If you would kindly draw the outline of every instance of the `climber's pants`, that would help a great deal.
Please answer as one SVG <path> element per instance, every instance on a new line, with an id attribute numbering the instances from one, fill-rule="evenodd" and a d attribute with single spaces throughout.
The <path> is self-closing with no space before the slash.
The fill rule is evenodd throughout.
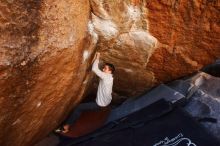
<path id="1" fill-rule="evenodd" d="M 94 111 L 101 109 L 101 107 L 96 104 L 98 103 L 94 102 L 89 102 L 85 103 L 82 103 L 77 106 L 69 116 L 66 121 L 65 124 L 69 124 L 70 125 L 74 123 L 80 116 L 83 111 L 94 110 L 92 111 L 96 110 Z"/>

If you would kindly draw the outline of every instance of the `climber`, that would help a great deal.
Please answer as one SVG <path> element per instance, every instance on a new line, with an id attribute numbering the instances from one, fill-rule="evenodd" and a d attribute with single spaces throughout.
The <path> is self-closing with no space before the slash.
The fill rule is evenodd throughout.
<path id="1" fill-rule="evenodd" d="M 100 78 L 98 88 L 96 99 L 95 101 L 86 103 L 82 103 L 78 106 L 76 108 L 70 115 L 68 119 L 66 120 L 65 125 L 60 128 L 55 130 L 56 133 L 66 133 L 69 131 L 70 125 L 74 123 L 79 117 L 80 115 L 83 111 L 92 110 L 99 110 L 107 106 L 111 103 L 112 97 L 113 78 L 113 74 L 115 70 L 115 69 L 114 65 L 109 63 L 105 63 L 104 67 L 103 67 L 102 71 L 100 70 L 98 66 L 100 57 L 100 53 L 96 53 L 94 59 L 93 59 L 94 61 L 92 67 L 92 71 Z"/>

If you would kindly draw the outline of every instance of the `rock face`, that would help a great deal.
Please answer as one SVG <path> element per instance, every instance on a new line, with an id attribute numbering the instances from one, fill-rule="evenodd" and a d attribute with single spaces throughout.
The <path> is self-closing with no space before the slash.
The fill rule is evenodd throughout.
<path id="1" fill-rule="evenodd" d="M 86 74 L 87 69 L 91 63 L 91 56 L 94 49 L 94 41 L 88 31 L 88 23 L 90 15 L 90 6 L 87 0 L 62 1 L 56 0 L 34 1 L 36 0 L 22 1 L 11 1 L 0 1 L 1 13 L 1 35 L 0 44 L 1 48 L 0 71 L 1 76 L 0 85 L 0 104 L 1 108 L 0 113 L 0 145 L 9 146 L 30 146 L 41 137 L 45 136 L 48 132 L 55 128 L 68 113 L 73 106 L 80 101 L 84 90 L 87 84 L 86 83 L 90 74 Z"/>
<path id="2" fill-rule="evenodd" d="M 220 57 L 219 38 L 220 29 L 219 22 L 219 8 L 220 4 L 218 0 L 212 1 L 191 0 L 187 1 L 172 0 L 166 1 L 162 0 L 158 1 L 122 0 L 76 0 L 72 1 L 46 0 L 30 0 L 26 1 L 18 0 L 9 0 L 0 2 L 0 78 L 0 145 L 9 146 L 30 146 L 38 140 L 46 135 L 62 121 L 73 107 L 80 102 L 85 95 L 94 91 L 91 82 L 94 76 L 90 73 L 91 61 L 96 50 L 100 51 L 102 60 L 115 64 L 117 70 L 115 74 L 114 90 L 117 94 L 131 97 L 139 94 L 156 85 L 161 82 L 169 81 L 196 71 L 206 64 L 213 62 L 216 58 Z"/>
<path id="3" fill-rule="evenodd" d="M 156 38 L 149 32 L 147 19 L 147 9 L 144 3 L 136 3 L 128 1 L 107 1 L 92 1 L 91 5 L 92 7 L 92 22 L 94 26 L 95 30 L 99 37 L 99 40 L 97 45 L 97 49 L 101 51 L 103 55 L 102 59 L 108 62 L 111 62 L 116 65 L 117 69 L 115 76 L 115 91 L 119 93 L 119 94 L 133 96 L 138 94 L 146 90 L 146 87 L 149 87 L 154 84 L 154 79 L 153 72 L 146 70 L 146 66 L 151 56 L 156 48 L 158 42 Z"/>
<path id="4" fill-rule="evenodd" d="M 212 62 L 220 56 L 219 39 L 220 30 L 219 23 L 219 13 L 218 9 L 220 4 L 219 1 L 207 1 L 193 0 L 187 1 L 172 0 L 166 1 L 162 0 L 156 1 L 148 0 L 150 1 L 131 0 L 133 1 L 126 0 L 122 1 L 93 0 L 92 10 L 93 14 L 92 20 L 96 31 L 99 35 L 99 40 L 97 47 L 104 54 L 103 59 L 109 62 L 113 62 L 117 68 L 115 84 L 115 92 L 129 96 L 134 96 L 159 83 L 172 80 L 179 77 L 192 73 L 199 69 L 203 66 Z"/>
<path id="5" fill-rule="evenodd" d="M 216 59 L 220 57 L 219 38 L 220 31 L 219 18 L 220 18 L 218 10 L 220 5 L 220 1 L 212 1 L 204 0 L 206 1 L 197 0 L 193 1 L 191 0 L 187 1 L 173 0 L 166 1 L 163 0 L 159 1 L 151 1 L 147 2 L 147 6 L 149 9 L 149 13 L 148 18 L 150 26 L 150 32 L 159 40 L 160 44 L 152 56 L 147 66 L 147 69 L 152 71 L 154 75 L 157 82 L 166 81 L 191 73 L 199 69 L 203 66 L 212 62 Z"/>

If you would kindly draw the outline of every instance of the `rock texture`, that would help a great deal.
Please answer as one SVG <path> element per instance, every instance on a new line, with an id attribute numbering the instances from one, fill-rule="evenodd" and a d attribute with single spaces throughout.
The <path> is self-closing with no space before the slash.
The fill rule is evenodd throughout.
<path id="1" fill-rule="evenodd" d="M 90 66 L 94 48 L 94 42 L 88 30 L 88 23 L 90 15 L 90 6 L 87 0 L 62 1 L 56 0 L 49 0 L 41 1 L 31 0 L 27 1 L 19 0 L 17 1 L 9 0 L 0 2 L 1 12 L 0 26 L 1 33 L 0 44 L 1 48 L 0 71 L 1 76 L 0 85 L 0 130 L 0 145 L 9 146 L 31 146 L 35 142 L 46 135 L 58 125 L 68 113 L 73 106 L 80 101 L 90 74 L 86 74 L 87 70 Z"/>
<path id="2" fill-rule="evenodd" d="M 157 82 L 168 81 L 193 72 L 201 68 L 201 67 L 214 61 L 215 59 L 220 57 L 219 38 L 220 31 L 219 14 L 220 1 L 218 0 L 211 1 L 207 0 L 188 0 L 190 1 L 171 0 L 167 1 L 162 0 L 158 1 L 148 1 L 147 6 L 149 9 L 149 14 L 148 16 L 150 31 L 161 43 L 152 56 L 146 69 L 153 71 Z"/>
<path id="3" fill-rule="evenodd" d="M 154 77 L 153 72 L 146 70 L 146 66 L 150 58 L 157 46 L 158 41 L 149 31 L 149 26 L 147 18 L 148 9 L 146 7 L 145 3 L 141 2 L 128 1 L 106 1 L 108 0 L 97 1 L 93 0 L 91 3 L 92 9 L 92 24 L 94 25 L 95 31 L 99 35 L 99 40 L 97 45 L 97 49 L 102 52 L 102 60 L 113 63 L 117 68 L 115 76 L 115 91 L 120 94 L 124 95 L 133 96 L 139 94 L 154 84 Z"/>
<path id="4" fill-rule="evenodd" d="M 210 1 L 206 0 L 170 0 L 166 1 L 162 0 L 157 1 L 149 0 L 145 1 L 137 0 L 76 0 L 72 1 L 46 0 L 29 0 L 25 1 L 19 0 L 9 0 L 0 2 L 0 94 L 0 145 L 9 146 L 30 146 L 38 140 L 46 135 L 54 128 L 59 125 L 73 107 L 80 102 L 86 94 L 94 91 L 94 84 L 90 84 L 93 78 L 90 70 L 92 59 L 96 50 L 100 51 L 102 60 L 115 64 L 117 70 L 115 74 L 114 90 L 117 94 L 130 97 L 135 96 L 160 83 L 172 80 L 196 71 L 203 66 L 212 62 L 220 56 L 219 39 L 220 28 L 219 23 L 220 18 L 219 13 L 220 2 L 217 0 Z"/>
<path id="5" fill-rule="evenodd" d="M 139 94 L 157 84 L 178 78 L 196 71 L 205 65 L 214 61 L 215 59 L 220 57 L 219 38 L 220 31 L 219 20 L 219 1 L 183 0 L 185 1 L 175 0 L 166 1 L 162 0 L 156 1 L 150 0 L 146 1 L 136 0 L 113 1 L 101 0 L 93 0 L 92 11 L 93 9 L 93 17 L 92 21 L 99 36 L 99 41 L 96 47 L 104 54 L 103 59 L 109 62 L 113 62 L 117 66 L 115 89 L 118 93 L 130 96 L 134 96 Z"/>

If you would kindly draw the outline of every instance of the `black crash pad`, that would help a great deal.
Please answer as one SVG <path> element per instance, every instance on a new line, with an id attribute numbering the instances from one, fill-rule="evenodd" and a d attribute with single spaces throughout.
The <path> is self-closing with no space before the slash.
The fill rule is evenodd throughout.
<path id="1" fill-rule="evenodd" d="M 220 146 L 220 144 L 218 140 L 207 132 L 204 128 L 187 113 L 183 109 L 179 107 L 173 108 L 171 104 L 170 104 L 164 100 L 161 100 L 149 106 L 127 116 L 119 120 L 117 120 L 108 124 L 104 127 L 89 135 L 76 139 L 67 145 L 65 146 L 120 146 L 124 145 L 129 146 L 192 146 Z"/>

